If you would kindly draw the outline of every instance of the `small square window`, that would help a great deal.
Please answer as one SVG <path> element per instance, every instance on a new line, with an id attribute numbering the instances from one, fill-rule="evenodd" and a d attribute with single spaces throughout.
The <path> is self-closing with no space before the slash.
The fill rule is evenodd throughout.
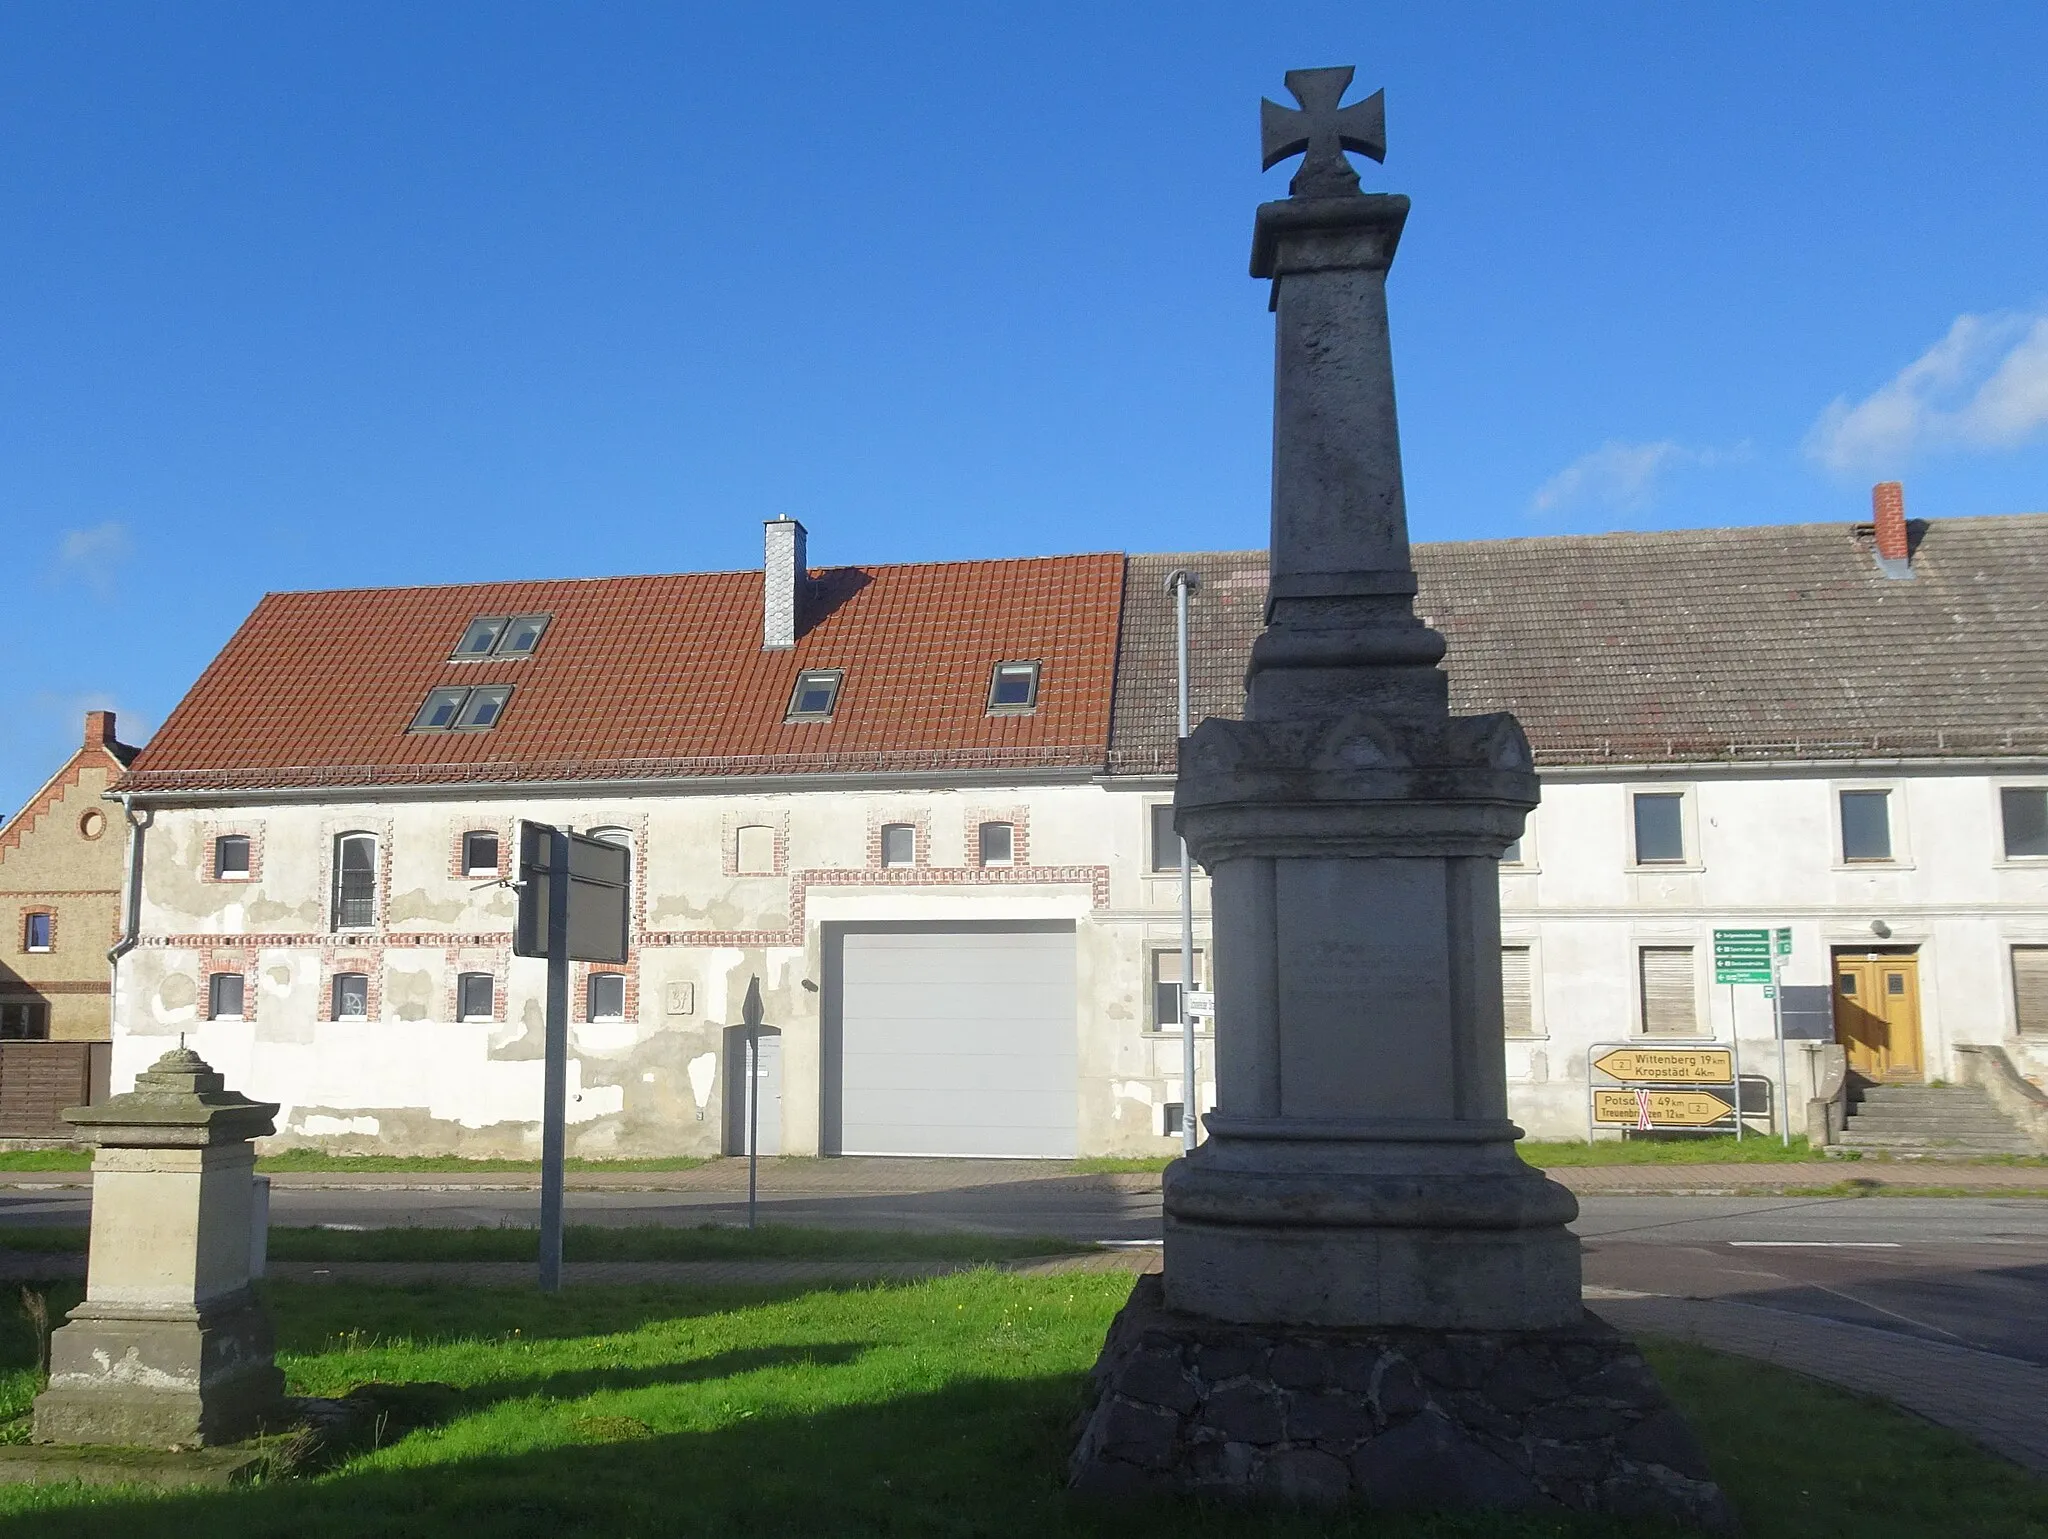
<path id="1" fill-rule="evenodd" d="M 1038 691 L 1040 666 L 1036 661 L 999 663 L 993 670 L 987 708 L 992 713 L 1027 713 L 1035 709 Z"/>
<path id="2" fill-rule="evenodd" d="M 215 842 L 215 875 L 222 880 L 247 880 L 251 873 L 251 841 L 247 835 L 220 835 Z"/>
<path id="3" fill-rule="evenodd" d="M 1164 1135 L 1174 1137 L 1182 1136 L 1185 1124 L 1185 1104 L 1179 1101 L 1170 1101 L 1162 1104 L 1162 1130 Z"/>
<path id="4" fill-rule="evenodd" d="M 245 997 L 245 978 L 241 973 L 217 972 L 209 976 L 209 1018 L 219 1020 L 237 1020 L 243 1018 Z"/>
<path id="5" fill-rule="evenodd" d="M 587 1012 L 591 1022 L 622 1021 L 625 1013 L 625 978 L 623 974 L 608 972 L 595 972 L 589 975 L 587 982 Z"/>
<path id="6" fill-rule="evenodd" d="M 1150 810 L 1150 869 L 1154 872 L 1179 872 L 1181 863 L 1181 842 L 1174 826 L 1174 808 L 1170 802 L 1154 804 Z"/>
<path id="7" fill-rule="evenodd" d="M 411 726 L 412 731 L 446 731 L 453 726 L 469 693 L 466 688 L 438 688 L 431 691 Z"/>
<path id="8" fill-rule="evenodd" d="M 1636 864 L 1683 863 L 1685 856 L 1682 814 L 1682 795 L 1677 793 L 1637 793 L 1633 797 Z"/>
<path id="9" fill-rule="evenodd" d="M 18 1003 L 14 1004 L 0 1004 L 0 1040 L 48 1040 L 48 1005 L 40 1003 Z"/>
<path id="10" fill-rule="evenodd" d="M 841 670 L 813 670 L 800 673 L 793 691 L 787 715 L 787 720 L 829 720 L 833 716 L 843 675 Z"/>
<path id="11" fill-rule="evenodd" d="M 47 912 L 33 912 L 25 915 L 24 934 L 24 949 L 33 952 L 46 952 L 52 949 L 53 915 Z"/>
<path id="12" fill-rule="evenodd" d="M 1014 826 L 1007 822 L 989 821 L 979 825 L 979 864 L 985 867 L 1009 865 L 1013 864 L 1014 840 Z"/>
<path id="13" fill-rule="evenodd" d="M 500 851 L 499 836 L 495 831 L 478 830 L 464 833 L 462 841 L 464 871 L 468 876 L 497 876 L 499 868 Z"/>
<path id="14" fill-rule="evenodd" d="M 1181 952 L 1175 948 L 1155 950 L 1152 954 L 1152 1025 L 1155 1030 L 1179 1030 L 1182 1024 Z M 1196 979 L 1201 981 L 1205 970 L 1205 952 L 1199 947 L 1193 953 Z"/>
<path id="15" fill-rule="evenodd" d="M 359 1021 L 368 1019 L 368 975 L 360 973 L 337 973 L 332 980 L 332 1014 L 336 1021 Z"/>
<path id="16" fill-rule="evenodd" d="M 454 654 L 456 659 L 474 659 L 491 655 L 510 622 L 506 616 L 480 617 L 470 623 L 460 640 Z"/>
<path id="17" fill-rule="evenodd" d="M 451 730 L 468 731 L 481 731 L 490 729 L 498 723 L 512 690 L 508 685 L 478 687 L 469 691 L 467 700 L 452 725 Z"/>
<path id="18" fill-rule="evenodd" d="M 1500 864 L 1507 866 L 1519 866 L 1524 863 L 1523 840 L 1519 835 L 1506 847 L 1500 858 Z"/>
<path id="19" fill-rule="evenodd" d="M 2005 855 L 2009 859 L 2030 859 L 2048 857 L 2048 787 L 2003 787 L 2000 793 Z"/>
<path id="20" fill-rule="evenodd" d="M 881 829 L 881 853 L 883 867 L 912 867 L 916 862 L 916 828 L 909 824 L 888 824 Z"/>
<path id="21" fill-rule="evenodd" d="M 1847 862 L 1885 862 L 1892 860 L 1892 844 L 1889 826 L 1888 792 L 1881 790 L 1846 790 L 1839 793 L 1840 821 L 1843 859 Z"/>
<path id="22" fill-rule="evenodd" d="M 546 615 L 521 615 L 513 618 L 506 627 L 496 646 L 496 655 L 507 657 L 530 656 L 535 650 L 551 618 Z"/>
<path id="23" fill-rule="evenodd" d="M 458 976 L 458 1019 L 462 1021 L 491 1021 L 494 1017 L 495 978 L 490 973 L 465 973 Z"/>

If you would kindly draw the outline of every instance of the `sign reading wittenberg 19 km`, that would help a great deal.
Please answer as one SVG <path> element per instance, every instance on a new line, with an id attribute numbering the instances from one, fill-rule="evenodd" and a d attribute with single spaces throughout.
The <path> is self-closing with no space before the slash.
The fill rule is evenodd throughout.
<path id="1" fill-rule="evenodd" d="M 1618 1080 L 1664 1085 L 1716 1084 L 1729 1086 L 1735 1080 L 1731 1050 L 1721 1047 L 1679 1048 L 1649 1048 L 1625 1047 L 1611 1050 L 1592 1060 L 1594 1068 Z"/>

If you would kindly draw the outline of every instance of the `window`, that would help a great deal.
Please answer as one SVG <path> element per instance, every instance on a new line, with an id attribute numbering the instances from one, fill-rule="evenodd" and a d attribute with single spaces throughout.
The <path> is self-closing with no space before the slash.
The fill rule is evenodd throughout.
<path id="1" fill-rule="evenodd" d="M 52 950 L 53 934 L 53 915 L 48 912 L 40 911 L 27 913 L 24 918 L 24 950 L 31 952 L 46 952 Z"/>
<path id="2" fill-rule="evenodd" d="M 1012 865 L 1014 853 L 1014 826 L 1007 822 L 989 821 L 979 824 L 979 864 L 984 867 Z"/>
<path id="3" fill-rule="evenodd" d="M 1172 803 L 1155 803 L 1150 810 L 1150 869 L 1154 872 L 1179 872 L 1181 863 L 1180 840 L 1174 827 Z"/>
<path id="4" fill-rule="evenodd" d="M 775 837 L 773 827 L 766 825 L 744 825 L 735 832 L 735 870 L 740 875 L 772 875 L 775 871 Z"/>
<path id="5" fill-rule="evenodd" d="M 1682 816 L 1683 795 L 1679 793 L 1634 793 L 1633 800 L 1635 861 L 1639 865 L 1685 862 L 1685 853 Z"/>
<path id="6" fill-rule="evenodd" d="M 995 714 L 1022 714 L 1034 711 L 1038 692 L 1040 664 L 1032 661 L 999 663 L 993 671 L 988 698 L 988 711 Z"/>
<path id="7" fill-rule="evenodd" d="M 2005 855 L 2008 859 L 2048 858 L 2048 787 L 2003 787 L 2000 793 Z"/>
<path id="8" fill-rule="evenodd" d="M 1892 860 L 1892 844 L 1889 821 L 1888 792 L 1883 790 L 1844 790 L 1839 793 L 1840 827 L 1844 862 L 1882 862 Z"/>
<path id="9" fill-rule="evenodd" d="M 1182 1023 L 1181 951 L 1176 948 L 1155 950 L 1152 954 L 1151 977 L 1152 1005 L 1151 1009 L 1152 1025 L 1155 1030 L 1180 1030 Z M 1197 947 L 1193 954 L 1198 989 L 1205 974 L 1205 956 L 1202 948 Z"/>
<path id="10" fill-rule="evenodd" d="M 1163 1103 L 1161 1109 L 1161 1124 L 1163 1136 L 1181 1137 L 1184 1129 L 1185 1106 L 1184 1102 L 1172 1101 Z"/>
<path id="11" fill-rule="evenodd" d="M 1533 1017 L 1533 989 L 1531 948 L 1525 946 L 1504 946 L 1501 951 L 1503 1014 L 1505 1034 L 1510 1037 L 1536 1036 Z"/>
<path id="12" fill-rule="evenodd" d="M 46 1040 L 49 1034 L 47 1005 L 41 1002 L 0 1004 L 0 1040 Z"/>
<path id="13" fill-rule="evenodd" d="M 220 880 L 248 880 L 251 874 L 251 841 L 247 835 L 221 835 L 215 839 L 215 875 Z"/>
<path id="14" fill-rule="evenodd" d="M 917 831 L 912 824 L 887 824 L 881 829 L 881 854 L 883 867 L 909 867 L 915 864 Z"/>
<path id="15" fill-rule="evenodd" d="M 466 876 L 495 876 L 499 873 L 500 855 L 500 842 L 498 832 L 487 830 L 466 831 L 462 837 L 462 863 Z"/>
<path id="16" fill-rule="evenodd" d="M 1642 1030 L 1645 1035 L 1691 1037 L 1699 1033 L 1693 948 L 1689 946 L 1640 948 L 1639 954 L 1639 981 Z"/>
<path id="17" fill-rule="evenodd" d="M 2027 945 L 2012 947 L 2011 956 L 2017 1030 L 2023 1035 L 2048 1037 L 2048 945 Z"/>
<path id="18" fill-rule="evenodd" d="M 209 996 L 209 1018 L 219 1020 L 240 1020 L 244 1014 L 245 978 L 241 973 L 217 972 L 210 975 L 208 982 Z"/>
<path id="19" fill-rule="evenodd" d="M 1517 836 L 1505 849 L 1500 858 L 1500 864 L 1508 866 L 1519 866 L 1524 863 L 1523 846 L 1523 837 Z"/>
<path id="20" fill-rule="evenodd" d="M 334 929 L 370 928 L 375 922 L 376 868 L 376 839 L 370 834 L 355 833 L 339 836 L 336 849 Z"/>
<path id="21" fill-rule="evenodd" d="M 612 972 L 592 972 L 587 979 L 587 1017 L 591 1022 L 623 1021 L 625 1012 L 625 978 L 623 974 Z"/>
<path id="22" fill-rule="evenodd" d="M 451 658 L 455 661 L 469 661 L 492 657 L 524 657 L 532 654 L 549 622 L 549 615 L 487 616 L 473 620 L 465 630 Z"/>
<path id="23" fill-rule="evenodd" d="M 470 623 L 459 642 L 454 654 L 455 659 L 474 659 L 491 655 L 508 622 L 508 617 L 481 617 Z"/>
<path id="24" fill-rule="evenodd" d="M 440 688 L 431 691 L 409 730 L 416 731 L 445 731 L 451 727 L 466 700 L 468 691 L 461 688 Z"/>
<path id="25" fill-rule="evenodd" d="M 408 729 L 415 732 L 482 731 L 495 726 L 502 715 L 513 689 L 508 684 L 471 688 L 440 687 L 431 691 Z"/>
<path id="26" fill-rule="evenodd" d="M 458 1021 L 489 1021 L 494 1019 L 495 978 L 490 973 L 463 973 L 458 976 L 457 985 Z"/>
<path id="27" fill-rule="evenodd" d="M 799 674 L 791 699 L 786 719 L 792 721 L 832 719 L 843 676 L 842 670 L 811 670 Z"/>
<path id="28" fill-rule="evenodd" d="M 338 1021 L 359 1021 L 368 1019 L 369 1009 L 368 975 L 361 973 L 336 973 L 331 980 L 332 1017 Z"/>

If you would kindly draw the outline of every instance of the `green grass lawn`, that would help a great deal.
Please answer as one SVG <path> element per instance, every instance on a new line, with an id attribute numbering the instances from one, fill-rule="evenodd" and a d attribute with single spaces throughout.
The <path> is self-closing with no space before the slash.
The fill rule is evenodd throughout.
<path id="1" fill-rule="evenodd" d="M 763 1260 L 991 1262 L 1088 1250 L 1087 1244 L 1056 1236 L 987 1235 L 955 1231 L 881 1231 L 766 1225 L 753 1230 L 731 1226 L 571 1226 L 564 1230 L 564 1256 L 567 1261 L 708 1261 Z M 537 1260 L 537 1232 L 529 1228 L 452 1228 L 394 1227 L 354 1230 L 313 1227 L 273 1227 L 269 1233 L 269 1256 L 278 1261 L 531 1262 Z M 81 1253 L 87 1248 L 85 1227 L 0 1227 L 0 1249 L 44 1253 Z"/>
<path id="2" fill-rule="evenodd" d="M 319 1479 L 283 1480 L 237 1491 L 163 1495 L 81 1488 L 0 1488 L 0 1539 L 366 1536 L 625 1539 L 649 1535 L 1026 1535 L 1155 1536 L 1619 1536 L 1649 1533 L 1643 1525 L 1566 1519 L 1330 1517 L 1182 1504 L 1098 1505 L 1068 1498 L 1061 1477 L 1085 1373 L 1130 1279 L 1097 1275 L 1030 1279 L 979 1271 L 908 1287 L 825 1290 L 590 1289 L 549 1297 L 523 1291 L 268 1285 L 265 1292 L 293 1390 L 334 1395 L 366 1381 L 448 1383 L 439 1424 L 413 1431 Z M 1768 1367 L 1674 1345 L 1652 1345 L 1652 1359 L 1695 1424 L 1753 1539 L 2015 1539 L 2048 1531 L 2048 1488 L 1937 1428 Z M 25 1410 L 31 1390 L 26 1329 L 10 1310 L 0 1322 L 0 1417 Z"/>

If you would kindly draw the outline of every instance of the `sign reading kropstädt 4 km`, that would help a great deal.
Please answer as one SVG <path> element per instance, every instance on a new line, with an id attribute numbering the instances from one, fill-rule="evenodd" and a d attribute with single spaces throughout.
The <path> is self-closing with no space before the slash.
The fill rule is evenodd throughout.
<path id="1" fill-rule="evenodd" d="M 1735 1078 L 1731 1051 L 1721 1047 L 1650 1048 L 1626 1047 L 1609 1050 L 1593 1060 L 1593 1067 L 1617 1080 L 1658 1084 L 1731 1084 Z"/>

